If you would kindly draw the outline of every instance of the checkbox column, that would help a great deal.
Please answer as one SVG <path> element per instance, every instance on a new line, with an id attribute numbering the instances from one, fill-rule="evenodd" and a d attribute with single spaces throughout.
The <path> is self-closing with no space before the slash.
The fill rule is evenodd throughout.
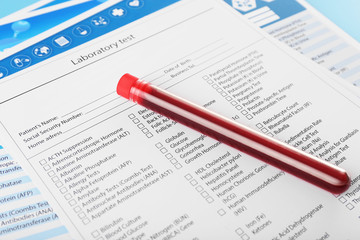
<path id="1" fill-rule="evenodd" d="M 183 167 L 181 163 L 178 162 L 176 158 L 174 158 L 172 154 L 168 152 L 168 149 L 160 142 L 159 142 L 155 144 L 155 147 L 164 155 L 166 159 L 168 159 L 173 166 L 177 169 L 179 170 L 180 169 Z"/>
<path id="2" fill-rule="evenodd" d="M 269 130 L 269 129 L 265 127 L 262 123 L 257 123 L 255 126 L 263 133 L 264 133 L 269 136 L 273 137 L 273 135 Z"/>
<path id="3" fill-rule="evenodd" d="M 209 194 L 208 192 L 204 190 L 204 188 L 200 185 L 196 179 L 195 180 L 191 174 L 187 174 L 183 177 L 190 183 L 191 186 L 195 188 L 195 189 L 208 203 L 212 203 L 214 200 Z"/>
<path id="4" fill-rule="evenodd" d="M 62 181 L 60 179 L 56 174 L 54 170 L 53 171 L 51 167 L 45 159 L 41 159 L 43 160 L 39 161 L 40 165 L 44 167 L 43 168 L 47 173 L 47 174 L 51 179 L 52 181 L 59 190 L 61 194 L 63 194 L 66 200 L 67 200 L 64 194 L 66 194 L 68 190 L 64 185 Z M 69 196 L 68 194 L 67 196 Z"/>
<path id="5" fill-rule="evenodd" d="M 149 138 L 153 137 L 153 135 L 147 127 L 142 123 L 141 123 L 140 119 L 135 116 L 135 114 L 131 113 L 133 114 L 129 114 L 128 117 L 141 131 L 147 138 Z"/>

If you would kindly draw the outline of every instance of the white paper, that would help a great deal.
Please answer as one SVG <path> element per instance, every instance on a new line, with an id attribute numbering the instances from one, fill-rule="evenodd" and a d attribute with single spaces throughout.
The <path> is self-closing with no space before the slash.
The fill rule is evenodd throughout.
<path id="1" fill-rule="evenodd" d="M 262 7 L 253 3 L 252 8 L 237 7 L 239 3 L 247 1 L 227 1 L 250 21 L 278 40 L 282 42 L 340 77 L 338 80 L 341 83 L 356 95 L 360 96 L 359 85 L 360 87 L 360 46 L 358 42 L 352 38 L 321 14 L 304 0 L 296 0 L 282 1 L 279 5 L 279 1 L 268 1 L 269 6 Z M 285 12 L 290 16 L 282 16 Z M 262 0 L 256 3 L 264 3 Z"/>
<path id="2" fill-rule="evenodd" d="M 360 235 L 358 227 L 358 208 L 360 169 L 358 158 L 360 103 L 331 76 L 304 57 L 286 48 L 258 30 L 221 1 L 191 0 L 179 2 L 81 46 L 21 72 L 3 83 L 0 89 L 1 133 L 6 139 L 13 156 L 20 161 L 75 239 L 355 239 Z M 347 170 L 352 179 L 352 185 L 346 193 L 336 196 L 176 123 L 116 96 L 115 89 L 119 77 L 127 71 L 194 102 L 320 157 Z M 106 46 L 113 46 L 108 52 L 83 60 L 86 56 Z"/>
<path id="3" fill-rule="evenodd" d="M 71 239 L 65 226 L 62 225 L 57 215 L 47 201 L 41 195 L 40 190 L 33 184 L 32 180 L 23 169 L 20 163 L 10 155 L 6 146 L 0 145 L 0 231 L 0 236 L 4 239 L 19 239 L 23 240 L 46 239 Z"/>

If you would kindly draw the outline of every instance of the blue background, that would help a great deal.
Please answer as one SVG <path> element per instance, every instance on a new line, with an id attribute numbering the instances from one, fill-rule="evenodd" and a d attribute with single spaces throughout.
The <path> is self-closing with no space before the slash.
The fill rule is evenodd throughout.
<path id="1" fill-rule="evenodd" d="M 355 39 L 360 42 L 360 0 L 307 0 L 307 2 L 317 9 L 320 12 L 332 21 Z"/>
<path id="2" fill-rule="evenodd" d="M 11 0 L 2 0 L 1 3 L 2 3 L 2 7 L 0 9 L 0 18 L 1 18 L 10 14 L 14 12 L 30 5 L 34 3 L 38 2 L 38 0 L 15 0 L 17 1 Z"/>
<path id="3" fill-rule="evenodd" d="M 38 42 L 37 43 L 22 50 L 1 60 L 0 61 L 0 73 L 2 73 L 0 79 L 17 72 L 27 67 L 31 66 L 56 55 L 66 51 L 105 34 L 127 24 L 159 10 L 180 0 L 140 0 L 143 4 L 138 7 L 129 6 L 130 0 L 122 1 L 103 10 L 61 31 Z M 75 34 L 74 30 L 78 26 L 84 26 L 92 30 L 88 35 L 80 36 Z M 52 50 L 50 53 L 44 56 L 39 56 L 33 51 L 37 48 L 43 46 L 48 47 Z M 119 17 L 111 15 L 111 10 L 116 8 L 126 9 L 126 17 Z M 93 19 L 101 16 L 108 19 L 107 24 L 103 26 L 97 26 L 93 24 Z M 59 46 L 54 40 L 60 37 L 66 37 L 69 42 L 63 46 Z M 29 60 L 21 65 L 17 65 L 16 61 L 25 60 Z M 38 17 L 46 18 L 46 15 L 42 15 Z M 56 14 L 62 19 L 63 15 Z M 41 21 L 37 21 L 39 26 L 41 25 Z M 94 0 L 91 2 L 96 2 L 100 0 Z M 54 19 L 50 22 L 56 23 Z M 0 30 L 5 26 L 0 26 Z M 27 31 L 31 33 L 35 31 Z"/>
<path id="4" fill-rule="evenodd" d="M 360 0 L 306 0 L 310 4 L 350 35 L 360 42 Z M 62 11 L 58 11 L 49 15 L 47 19 L 52 19 L 52 21 L 47 21 L 47 24 L 33 24 L 30 31 L 19 34 L 17 38 L 10 42 L 13 32 L 8 24 L 7 26 L 0 27 L 2 34 L 0 38 L 0 51 L 6 48 L 14 45 L 54 26 L 60 23 L 66 19 L 68 19 L 83 11 L 93 7 L 107 0 L 93 0 L 93 1 L 68 9 L 68 12 Z M 28 6 L 40 0 L 1 0 L 0 17 L 1 18 L 27 6 Z M 57 3 L 65 2 L 68 0 L 57 0 L 52 4 Z M 42 17 L 34 18 L 32 20 L 38 20 Z"/>
<path id="5" fill-rule="evenodd" d="M 21 21 L 22 25 L 16 24 L 20 22 L 18 22 L 0 25 L 0 51 L 14 46 L 47 30 L 58 25 L 83 12 L 97 6 L 106 1 L 107 0 L 92 0 L 83 3 L 66 8 L 36 16 L 34 17 L 26 18 Z M 38 2 L 40 0 L 1 0 L 0 14 L 0 18 L 4 17 L 21 9 L 29 6 L 34 3 Z M 69 0 L 55 0 L 51 2 L 37 9 L 39 9 L 65 2 Z M 16 34 L 15 34 L 16 29 L 23 29 Z"/>

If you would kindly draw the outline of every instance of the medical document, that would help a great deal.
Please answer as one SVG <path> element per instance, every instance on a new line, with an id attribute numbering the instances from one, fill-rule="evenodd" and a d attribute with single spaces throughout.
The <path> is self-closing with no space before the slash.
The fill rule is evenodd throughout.
<path id="1" fill-rule="evenodd" d="M 24 240 L 47 239 L 71 239 L 65 226 L 62 225 L 58 216 L 48 202 L 42 197 L 40 192 L 31 179 L 23 169 L 20 163 L 10 155 L 6 146 L 0 145 L 0 201 L 1 207 L 0 218 L 1 220 L 0 235 L 4 239 L 20 239 Z"/>
<path id="2" fill-rule="evenodd" d="M 360 46 L 358 42 L 353 39 L 313 8 L 304 0 L 223 0 L 226 2 L 256 25 L 275 38 L 280 41 L 336 74 L 346 81 L 340 81 L 348 84 L 348 88 L 355 94 L 360 96 L 360 92 L 356 88 L 360 87 Z"/>
<path id="3" fill-rule="evenodd" d="M 340 85 L 336 77 L 324 71 L 305 57 L 284 46 L 256 28 L 224 2 L 212 0 L 123 1 L 92 15 L 80 22 L 19 53 L 4 60 L 8 75 L 0 81 L 0 132 L 7 150 L 22 166 L 73 239 L 142 239 L 146 240 L 167 239 L 288 239 L 357 239 L 360 234 L 358 226 L 360 194 L 359 132 L 360 101 Z M 352 179 L 350 188 L 344 194 L 334 195 L 153 112 L 117 96 L 115 90 L 119 78 L 127 72 L 230 118 L 260 131 L 347 170 Z M 35 49 L 43 45 L 51 49 L 51 58 L 35 57 Z M 1 198 L 1 208 L 14 199 L 11 195 Z M 96 36 L 84 44 L 79 40 Z M 9 235 L 1 231 L 4 240 Z M 112 26 L 123 23 L 121 27 Z M 3 228 L 13 227 L 5 224 Z"/>

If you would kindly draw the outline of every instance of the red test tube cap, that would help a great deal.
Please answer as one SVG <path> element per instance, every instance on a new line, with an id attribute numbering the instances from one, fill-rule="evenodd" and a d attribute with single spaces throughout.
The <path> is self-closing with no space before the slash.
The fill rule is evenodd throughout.
<path id="1" fill-rule="evenodd" d="M 130 74 L 126 73 L 120 79 L 117 86 L 117 94 L 127 99 L 129 99 L 130 95 L 130 91 L 135 82 L 139 79 L 138 78 Z"/>

